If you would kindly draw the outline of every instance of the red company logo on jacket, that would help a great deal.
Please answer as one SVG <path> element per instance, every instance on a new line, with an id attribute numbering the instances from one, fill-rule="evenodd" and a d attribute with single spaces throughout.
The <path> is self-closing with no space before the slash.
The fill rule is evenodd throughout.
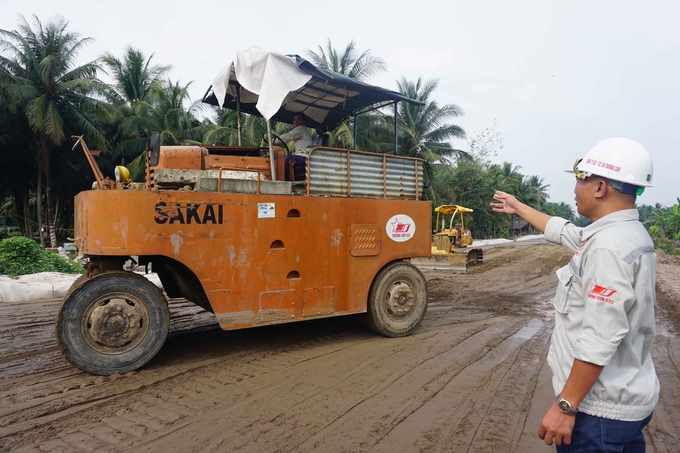
<path id="1" fill-rule="evenodd" d="M 612 304 L 614 303 L 614 300 L 610 298 L 618 291 L 597 284 L 596 280 L 589 292 L 588 297 L 594 299 L 607 303 Z"/>

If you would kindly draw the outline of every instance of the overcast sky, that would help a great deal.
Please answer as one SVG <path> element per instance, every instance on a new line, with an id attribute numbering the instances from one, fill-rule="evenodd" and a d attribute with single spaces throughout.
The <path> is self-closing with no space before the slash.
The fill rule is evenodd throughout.
<path id="1" fill-rule="evenodd" d="M 332 3 L 309 1 L 295 2 L 249 1 L 167 0 L 163 2 L 92 0 L 0 0 L 0 29 L 16 30 L 20 13 L 32 22 L 35 13 L 43 23 L 61 15 L 71 22 L 67 30 L 95 40 L 80 53 L 80 65 L 108 52 L 121 57 L 128 43 L 155 57 L 155 64 L 173 64 L 172 81 L 193 82 L 190 92 L 193 99 L 200 99 L 217 73 L 237 52 L 254 45 L 280 53 L 306 55 L 308 49 L 315 49 L 329 38 L 339 51 L 353 38 L 360 50 L 368 49 L 385 60 L 389 71 L 368 81 L 394 90 L 401 75 L 411 79 L 440 79 L 435 98 L 439 104 L 456 103 L 465 110 L 465 116 L 455 120 L 471 137 L 497 121 L 497 130 L 504 135 L 504 147 L 493 162 L 511 161 L 525 175 L 540 175 L 549 186 L 550 201 L 573 203 L 573 175 L 562 172 L 602 139 L 621 135 L 641 142 L 651 154 L 655 164 L 654 186 L 638 199 L 638 203 L 672 205 L 680 195 L 680 3 L 675 0 L 572 0 L 406 1 L 376 2 L 347 0 Z M 455 140 L 454 147 L 468 149 L 467 141 Z"/>

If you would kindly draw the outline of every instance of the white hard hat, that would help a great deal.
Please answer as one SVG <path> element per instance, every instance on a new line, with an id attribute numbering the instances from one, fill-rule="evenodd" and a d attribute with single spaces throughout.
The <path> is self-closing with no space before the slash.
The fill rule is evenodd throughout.
<path id="1" fill-rule="evenodd" d="M 583 158 L 575 163 L 574 168 L 565 171 L 586 177 L 593 175 L 601 176 L 609 180 L 639 187 L 652 187 L 653 169 L 652 161 L 646 149 L 638 142 L 625 138 L 610 138 L 601 141 L 594 147 L 588 151 Z"/>

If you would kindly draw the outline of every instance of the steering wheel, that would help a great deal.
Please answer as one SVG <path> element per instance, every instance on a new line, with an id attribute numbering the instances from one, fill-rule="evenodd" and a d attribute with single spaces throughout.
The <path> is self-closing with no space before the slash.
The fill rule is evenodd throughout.
<path id="1" fill-rule="evenodd" d="M 274 139 L 274 140 L 278 140 L 283 146 L 284 150 L 285 150 L 284 155 L 289 155 L 290 151 L 286 144 L 281 138 L 281 137 L 276 134 L 272 132 L 271 134 Z M 267 142 L 267 134 L 264 134 L 264 141 Z"/>

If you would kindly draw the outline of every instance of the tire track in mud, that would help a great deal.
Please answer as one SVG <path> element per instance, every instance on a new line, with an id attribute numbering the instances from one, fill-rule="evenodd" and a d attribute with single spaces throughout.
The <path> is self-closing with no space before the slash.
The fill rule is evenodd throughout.
<path id="1" fill-rule="evenodd" d="M 516 393 L 518 379 L 525 380 L 536 373 L 537 357 L 536 345 L 538 345 L 538 355 L 545 346 L 545 338 L 550 329 L 540 320 L 532 319 L 518 330 L 509 329 L 505 334 L 509 335 L 448 380 L 441 390 L 420 405 L 396 425 L 368 451 L 374 452 L 419 451 L 465 451 L 474 443 L 493 446 L 493 451 L 500 451 L 507 446 L 524 420 L 517 410 L 531 394 L 531 387 L 523 394 Z M 500 441 L 490 443 L 486 433 L 501 437 Z M 527 342 L 534 344 L 534 351 L 526 346 Z M 499 426 L 505 426 L 505 430 L 499 431 Z M 488 423 L 493 429 L 486 429 Z"/>
<path id="2" fill-rule="evenodd" d="M 17 303 L 2 305 L 2 315 L 0 319 L 0 384 L 4 379 L 40 372 L 54 372 L 55 367 L 53 361 L 49 360 L 36 363 L 25 359 L 41 355 L 53 354 L 50 358 L 61 358 L 54 334 L 54 323 L 61 304 L 61 300 L 53 300 L 29 303 Z M 217 329 L 218 325 L 214 316 L 197 306 L 183 299 L 170 299 L 169 304 L 171 314 L 169 338 L 187 330 Z M 72 367 L 64 361 L 61 361 L 61 366 Z"/>
<path id="3" fill-rule="evenodd" d="M 222 401 L 219 388 L 243 387 L 246 393 L 238 398 L 227 396 L 227 403 L 237 411 L 264 404 L 267 399 L 275 399 L 279 391 L 295 395 L 295 389 L 287 388 L 285 382 L 301 380 L 295 372 L 286 373 L 286 367 L 297 368 L 307 363 L 312 371 L 324 357 L 339 354 L 338 349 L 309 357 L 307 349 L 334 338 L 302 335 L 293 327 L 271 331 L 284 338 L 264 339 L 259 334 L 239 333 L 235 335 L 222 332 L 199 335 L 192 348 L 198 348 L 210 344 L 207 352 L 186 366 L 182 351 L 161 352 L 150 369 L 120 377 L 107 378 L 90 376 L 76 371 L 56 353 L 48 360 L 49 365 L 31 376 L 32 380 L 5 394 L 3 400 L 9 402 L 8 409 L 0 411 L 0 437 L 27 438 L 43 435 L 51 440 L 50 448 L 82 448 L 83 444 L 106 450 L 116 446 L 154 443 L 158 432 L 167 437 L 169 433 L 194 424 L 195 413 Z M 316 388 L 311 400 L 323 399 L 345 383 L 363 386 L 365 372 L 395 354 L 402 360 L 410 355 L 397 348 L 380 349 L 357 366 L 354 352 L 350 355 L 351 371 L 343 373 L 341 380 L 328 388 L 328 382 L 308 381 L 297 399 L 282 406 L 275 417 L 255 417 L 247 426 L 282 423 L 287 410 L 315 411 L 304 402 L 310 399 L 309 389 Z M 244 382 L 264 376 L 277 368 L 284 374 L 280 380 L 284 383 L 280 389 L 275 386 L 255 401 Z M 143 411 L 136 403 L 140 395 L 147 396 L 150 390 L 155 396 L 153 406 L 171 407 L 168 413 L 175 414 L 165 421 Z M 395 346 L 397 341 L 384 339 L 362 331 L 352 335 L 352 348 L 365 348 L 365 344 L 388 342 Z M 281 364 L 280 357 L 272 363 L 258 364 L 258 353 L 263 353 L 262 359 L 282 353 L 276 347 L 288 335 L 294 345 L 283 351 L 286 358 Z M 235 338 L 241 345 L 228 353 L 212 345 L 216 337 L 225 342 Z M 401 370 L 392 370 L 391 381 L 403 379 Z M 73 423 L 78 418 L 99 420 L 94 424 Z M 56 313 L 55 307 L 50 315 L 43 305 L 39 311 L 48 319 Z M 305 441 L 309 433 L 304 429 L 295 442 Z M 424 332 L 439 328 L 426 320 Z M 167 365 L 174 371 L 168 374 L 156 371 Z M 461 333 L 458 342 L 471 335 L 469 329 Z M 109 406 L 133 408 L 111 412 Z M 331 369 L 320 374 L 331 376 L 337 371 Z M 428 345 L 427 353 L 438 350 L 434 345 Z M 74 424 L 87 429 L 67 429 Z M 388 387 L 376 388 L 377 396 Z M 51 331 L 51 323 L 43 323 L 46 330 Z M 172 337 L 166 349 L 174 349 Z M 248 438 L 241 429 L 239 439 Z M 422 353 L 419 348 L 415 354 L 419 358 Z M 262 429 L 264 435 L 273 428 Z M 487 312 L 481 319 L 492 317 Z M 201 425 L 206 421 L 201 418 L 197 423 Z M 210 375 L 201 379 L 197 374 Z M 205 436 L 203 442 L 212 443 Z M 149 419 L 146 425 L 140 420 Z M 261 338 L 252 343 L 254 337 Z"/>
<path id="4" fill-rule="evenodd" d="M 556 281 L 551 271 L 562 265 L 566 255 L 558 249 L 540 245 L 536 253 L 504 251 L 500 260 L 491 259 L 470 274 L 426 273 L 431 296 L 427 317 L 415 335 L 398 339 L 384 338 L 355 326 L 355 316 L 230 332 L 214 330 L 214 323 L 185 301 L 171 301 L 173 333 L 160 353 L 143 369 L 123 376 L 99 377 L 77 371 L 56 352 L 48 352 L 54 331 L 48 319 L 55 314 L 59 304 L 38 304 L 8 321 L 1 315 L 9 309 L 0 305 L 0 338 L 11 338 L 7 331 L 21 332 L 11 323 L 37 319 L 36 336 L 22 340 L 25 349 L 13 344 L 12 359 L 0 364 L 0 451 L 236 451 L 247 452 L 366 451 L 376 452 L 451 451 L 554 451 L 536 438 L 537 422 L 553 397 L 544 360 L 553 323 L 548 303 Z M 648 430 L 648 452 L 679 452 L 680 411 L 680 341 L 660 334 L 653 350 L 663 396 Z M 43 354 L 17 357 L 17 351 Z"/>
<path id="5" fill-rule="evenodd" d="M 349 392 L 351 404 L 337 415 L 329 418 L 330 422 L 325 426 L 319 427 L 316 435 L 295 446 L 294 451 L 324 450 L 333 451 L 333 445 L 341 445 L 337 438 L 343 439 L 346 445 L 347 436 L 356 436 L 360 432 L 361 444 L 354 446 L 353 450 L 364 450 L 379 431 L 387 428 L 394 422 L 373 412 L 377 409 L 382 413 L 389 412 L 397 420 L 413 410 L 411 406 L 421 399 L 428 399 L 442 387 L 442 382 L 448 380 L 447 375 L 456 371 L 441 364 L 451 363 L 451 357 L 455 356 L 461 367 L 465 367 L 466 362 L 472 362 L 483 350 L 483 344 L 488 344 L 488 340 L 479 342 L 478 348 L 470 348 L 470 338 L 496 338 L 501 330 L 497 321 L 477 326 L 476 332 L 466 331 L 463 335 L 466 339 L 462 341 L 460 337 L 451 342 L 446 339 L 449 334 L 428 335 L 427 338 L 412 338 L 413 344 L 407 346 L 412 357 L 401 356 L 399 364 L 389 360 L 382 360 L 376 363 L 370 373 L 368 379 L 377 381 L 380 385 L 366 386 L 361 383 L 368 378 L 363 374 L 358 381 L 358 392 Z M 315 408 L 314 399 L 305 402 L 309 409 Z M 322 398 L 336 390 L 332 388 L 328 388 Z M 410 385 L 414 381 L 418 382 L 417 386 Z"/>
<path id="6" fill-rule="evenodd" d="M 289 351 L 268 350 L 262 357 L 242 362 L 231 363 L 227 358 L 139 388 L 127 388 L 125 392 L 112 396 L 109 388 L 94 389 L 109 396 L 98 401 L 86 396 L 84 407 L 73 406 L 58 413 L 58 417 L 41 426 L 15 427 L 16 440 L 24 436 L 50 438 L 49 448 L 80 449 L 83 445 L 105 451 L 142 445 L 171 450 L 187 432 L 201 431 L 201 435 L 192 439 L 192 443 L 201 449 L 242 449 L 246 451 L 270 451 L 273 438 L 276 445 L 294 447 L 296 443 L 308 442 L 309 429 L 323 433 L 322 426 L 315 426 L 322 417 L 318 409 L 324 399 L 337 398 L 340 391 L 346 401 L 349 392 L 356 400 L 346 408 L 329 407 L 328 420 L 355 419 L 359 409 L 369 407 L 371 399 L 396 399 L 407 408 L 394 407 L 397 413 L 411 411 L 413 395 L 403 390 L 393 390 L 399 383 L 409 379 L 407 369 L 421 369 L 434 365 L 432 382 L 427 381 L 425 389 L 442 387 L 441 357 L 465 355 L 471 363 L 493 350 L 493 345 L 510 325 L 516 325 L 516 320 L 495 321 L 475 327 L 481 332 L 473 335 L 469 326 L 453 335 L 446 332 L 412 337 L 398 341 L 376 337 L 360 330 L 321 336 L 307 336 L 301 348 L 291 347 Z M 236 427 L 234 434 L 225 439 L 220 435 L 225 424 Z M 412 364 L 406 368 L 390 359 L 394 354 Z M 263 380 L 271 386 L 265 391 L 254 392 Z M 314 413 L 317 408 L 315 421 L 305 420 L 305 414 Z M 481 334 L 487 338 L 484 342 L 469 340 Z M 377 383 L 367 387 L 368 376 L 373 376 Z M 219 420 L 213 433 L 209 420 Z M 244 417 L 250 421 L 247 425 L 239 427 Z M 296 429 L 291 423 L 299 422 L 303 429 Z M 114 382 L 129 380 L 134 376 L 114 380 Z M 298 451 L 306 451 L 305 445 L 298 445 Z M 317 388 L 316 394 L 308 394 L 311 388 Z M 300 338 L 291 338 L 290 343 L 299 342 Z M 419 348 L 413 349 L 414 343 L 423 343 Z M 158 417 L 159 413 L 167 414 L 164 419 Z M 350 425 L 349 430 L 356 433 L 356 428 Z M 118 410 L 107 410 L 113 404 Z M 429 394 L 417 387 L 418 393 Z M 220 439 L 218 446 L 213 443 L 214 439 Z M 343 362 L 347 368 L 338 370 Z M 201 417 L 196 417 L 197 411 L 203 412 Z M 162 408 L 149 411 L 147 407 Z M 428 354 L 423 357 L 423 346 Z M 468 346 L 477 343 L 473 350 Z M 446 375 L 453 371 L 446 368 Z M 81 428 L 67 429 L 74 425 Z"/>
<path id="7" fill-rule="evenodd" d="M 353 337 L 350 347 L 327 354 L 320 354 L 313 360 L 305 360 L 292 369 L 285 370 L 287 376 L 268 376 L 278 383 L 267 382 L 273 387 L 262 393 L 241 395 L 241 388 L 230 389 L 229 396 L 236 399 L 218 408 L 221 425 L 215 430 L 203 428 L 200 435 L 192 438 L 192 444 L 202 451 L 305 451 L 321 448 L 309 439 L 309 432 L 318 432 L 322 439 L 324 451 L 336 443 L 329 435 L 343 437 L 344 450 L 363 450 L 364 445 L 347 446 L 347 436 L 365 439 L 364 433 L 356 437 L 371 421 L 382 417 L 370 413 L 370 408 L 376 406 L 382 414 L 386 408 L 373 400 L 387 400 L 397 405 L 392 409 L 397 413 L 404 412 L 403 405 L 410 406 L 414 397 L 411 392 L 422 393 L 421 384 L 408 391 L 394 389 L 410 379 L 411 371 L 430 365 L 433 378 L 427 378 L 418 371 L 417 382 L 425 381 L 425 390 L 429 387 L 437 388 L 437 381 L 442 379 L 441 365 L 434 366 L 438 356 L 451 353 L 452 347 L 448 343 L 440 344 L 445 335 L 430 335 L 430 340 L 415 336 L 397 341 L 374 337 L 361 342 Z M 488 341 L 474 349 L 460 345 L 462 339 L 470 337 L 471 332 L 460 330 L 451 340 L 456 346 L 457 355 L 465 355 L 460 349 L 467 350 L 468 360 L 473 361 L 483 350 Z M 157 449 L 171 449 L 176 440 L 171 437 L 147 445 Z M 496 341 L 499 332 L 488 326 L 482 330 L 478 330 Z M 225 437 L 223 426 L 235 426 L 236 430 Z M 394 354 L 399 354 L 400 361 L 388 360 Z M 428 356 L 423 358 L 423 347 L 430 350 Z M 248 424 L 238 423 L 244 418 L 250 420 Z M 347 428 L 337 425 L 349 421 Z M 423 343 L 420 348 L 413 347 L 416 343 Z M 314 376 L 309 374 L 310 367 L 315 371 Z M 310 395 L 310 389 L 316 389 L 315 394 Z"/>
<path id="8" fill-rule="evenodd" d="M 21 343 L 28 352 L 2 358 L 1 365 L 3 390 L 0 394 L 4 403 L 0 409 L 0 428 L 14 421 L 3 418 L 11 415 L 14 407 L 21 407 L 23 411 L 33 406 L 43 406 L 43 413 L 48 415 L 60 409 L 49 405 L 55 400 L 64 400 L 63 394 L 74 389 L 83 389 L 106 382 L 111 378 L 92 376 L 81 372 L 67 362 L 59 352 L 53 332 L 53 321 L 60 304 L 52 302 L 51 304 L 40 304 L 41 316 L 52 316 L 52 323 L 41 323 L 42 330 L 35 340 Z M 208 325 L 216 325 L 215 321 L 200 313 L 204 311 L 185 301 L 171 302 L 172 324 L 184 327 L 188 318 L 193 317 L 195 325 L 202 328 Z M 4 319 L 2 323 L 11 322 L 11 316 L 7 316 L 10 320 Z M 75 404 L 72 396 L 67 405 Z M 92 397 L 86 391 L 85 399 Z M 169 342 L 173 341 L 171 334 Z M 41 355 L 40 360 L 34 360 Z"/>
<path id="9" fill-rule="evenodd" d="M 180 355 L 192 355 L 196 360 L 185 362 L 181 356 L 170 359 L 168 365 L 158 364 L 149 369 L 123 376 L 97 377 L 75 371 L 70 365 L 66 364 L 69 375 L 58 378 L 52 383 L 34 382 L 34 386 L 41 389 L 45 395 L 40 397 L 29 389 L 14 389 L 11 395 L 3 394 L 3 402 L 7 402 L 0 413 L 0 445 L 4 444 L 2 438 L 29 438 L 41 433 L 50 438 L 54 432 L 62 432 L 62 426 L 73 425 L 75 420 L 82 416 L 87 427 L 84 434 L 92 430 L 86 422 L 94 418 L 112 427 L 114 420 L 126 414 L 136 420 L 141 417 L 132 414 L 113 412 L 110 407 L 126 407 L 150 392 L 165 395 L 173 394 L 166 400 L 154 398 L 154 405 L 160 404 L 173 407 L 180 417 L 190 417 L 213 399 L 214 386 L 240 382 L 270 372 L 270 367 L 256 364 L 259 359 L 281 354 L 281 348 L 272 348 L 272 338 L 263 338 L 253 343 L 244 338 L 233 351 L 218 351 L 214 348 L 206 354 L 199 354 L 197 358 L 194 350 L 220 333 L 223 338 L 245 337 L 220 331 L 189 335 L 176 341 L 186 343 L 187 337 L 198 336 L 198 341 L 185 346 Z M 279 334 L 279 340 L 292 344 L 291 349 L 300 347 L 298 335 L 289 329 L 288 333 Z M 309 345 L 324 341 L 324 336 L 307 334 L 308 341 L 301 343 Z M 341 324 L 334 329 L 342 331 L 326 337 L 333 338 L 347 335 L 348 326 Z M 120 445 L 121 434 L 128 431 L 124 422 L 122 428 L 117 428 L 116 445 Z M 225 372 L 216 380 L 200 377 L 221 371 Z M 150 433 L 162 425 L 162 421 L 147 427 L 146 432 Z M 105 450 L 115 450 L 112 445 L 106 446 L 98 442 L 98 448 Z M 69 377 L 80 385 L 69 385 Z M 136 431 L 128 432 L 134 439 Z M 21 400 L 20 395 L 26 393 L 26 398 Z M 109 416 L 102 419 L 102 413 Z M 246 337 L 253 335 L 247 332 Z M 150 439 L 146 434 L 145 441 Z"/>
<path id="10" fill-rule="evenodd" d="M 44 334 L 45 330 L 53 327 L 56 311 L 54 302 L 43 301 L 23 304 L 3 304 L 3 314 L 0 320 L 0 366 L 11 361 L 45 353 L 56 351 L 56 341 Z M 0 380 L 6 377 L 4 373 L 0 376 Z"/>

